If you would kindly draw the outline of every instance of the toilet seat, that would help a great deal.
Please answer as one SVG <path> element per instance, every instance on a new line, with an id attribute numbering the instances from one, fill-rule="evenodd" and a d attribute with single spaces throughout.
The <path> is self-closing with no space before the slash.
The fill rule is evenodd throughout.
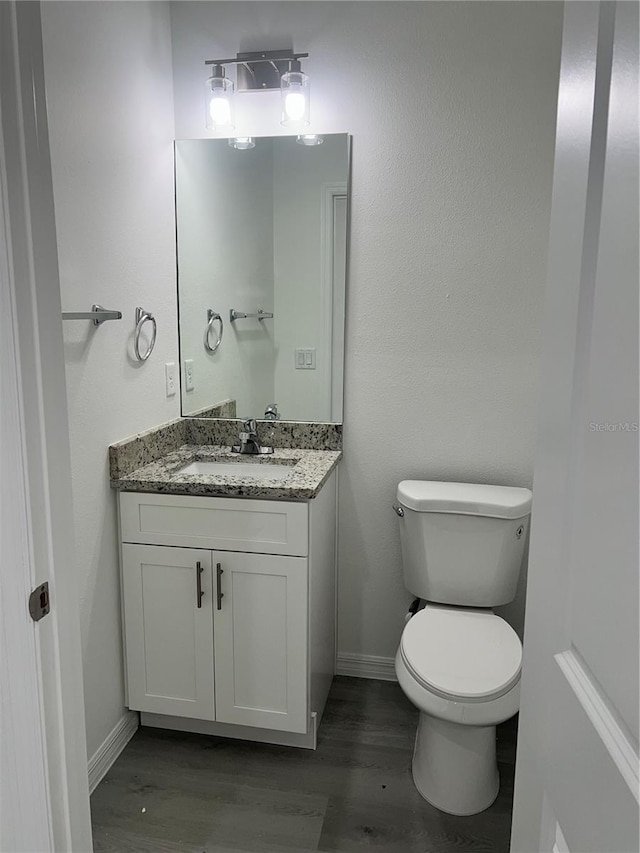
<path id="1" fill-rule="evenodd" d="M 519 679 L 522 659 L 522 647 L 518 636 L 506 622 L 491 611 L 450 607 L 430 604 L 412 617 L 405 627 L 400 644 L 400 652 L 404 663 L 412 676 L 426 689 L 446 699 L 465 702 L 486 702 L 506 694 Z"/>

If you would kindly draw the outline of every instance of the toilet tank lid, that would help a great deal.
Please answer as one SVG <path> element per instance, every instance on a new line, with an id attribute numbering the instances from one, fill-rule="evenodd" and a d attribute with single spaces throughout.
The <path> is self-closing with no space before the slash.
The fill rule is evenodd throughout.
<path id="1" fill-rule="evenodd" d="M 532 494 L 530 490 L 525 488 L 492 485 L 418 480 L 406 480 L 399 483 L 397 491 L 397 499 L 406 508 L 420 512 L 452 513 L 511 519 L 522 518 L 531 512 Z"/>

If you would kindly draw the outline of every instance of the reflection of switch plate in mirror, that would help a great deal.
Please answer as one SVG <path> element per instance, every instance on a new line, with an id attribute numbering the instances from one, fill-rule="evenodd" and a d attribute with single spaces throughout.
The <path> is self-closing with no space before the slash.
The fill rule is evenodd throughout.
<path id="1" fill-rule="evenodd" d="M 194 364 L 193 360 L 189 359 L 184 361 L 185 390 L 189 391 L 193 390 L 194 386 Z"/>
<path id="2" fill-rule="evenodd" d="M 316 348 L 295 348 L 295 369 L 316 369 Z"/>

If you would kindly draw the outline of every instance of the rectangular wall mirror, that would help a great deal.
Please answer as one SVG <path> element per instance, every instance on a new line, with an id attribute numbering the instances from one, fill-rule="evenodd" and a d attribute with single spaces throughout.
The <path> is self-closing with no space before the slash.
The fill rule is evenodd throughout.
<path id="1" fill-rule="evenodd" d="M 342 422 L 345 299 L 348 214 L 349 136 L 345 134 L 324 135 L 322 144 L 309 146 L 298 143 L 295 137 L 254 138 L 255 147 L 239 151 L 224 140 L 179 140 L 175 144 L 178 283 L 182 412 L 183 416 L 277 418 L 288 421 Z"/>

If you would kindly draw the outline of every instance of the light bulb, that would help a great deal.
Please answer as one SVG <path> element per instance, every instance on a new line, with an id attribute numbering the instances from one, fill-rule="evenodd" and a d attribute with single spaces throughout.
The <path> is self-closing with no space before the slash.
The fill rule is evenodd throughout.
<path id="1" fill-rule="evenodd" d="M 282 113 L 281 123 L 285 126 L 301 128 L 309 124 L 309 77 L 300 70 L 300 64 L 298 60 L 292 60 L 290 64 L 291 69 L 283 74 L 281 78 L 281 91 Z"/>
<path id="2" fill-rule="evenodd" d="M 233 129 L 234 125 L 233 116 L 233 93 L 234 89 L 233 82 L 226 79 L 223 66 L 215 65 L 212 76 L 205 82 L 206 114 L 206 127 L 215 131 L 227 131 Z"/>
<path id="3" fill-rule="evenodd" d="M 210 105 L 210 113 L 211 119 L 214 125 L 229 126 L 231 115 L 230 105 L 228 99 L 224 96 L 215 96 L 211 98 Z"/>
<path id="4" fill-rule="evenodd" d="M 285 112 L 288 119 L 295 122 L 299 122 L 303 117 L 305 113 L 306 101 L 304 94 L 302 92 L 290 91 L 285 95 Z"/>

